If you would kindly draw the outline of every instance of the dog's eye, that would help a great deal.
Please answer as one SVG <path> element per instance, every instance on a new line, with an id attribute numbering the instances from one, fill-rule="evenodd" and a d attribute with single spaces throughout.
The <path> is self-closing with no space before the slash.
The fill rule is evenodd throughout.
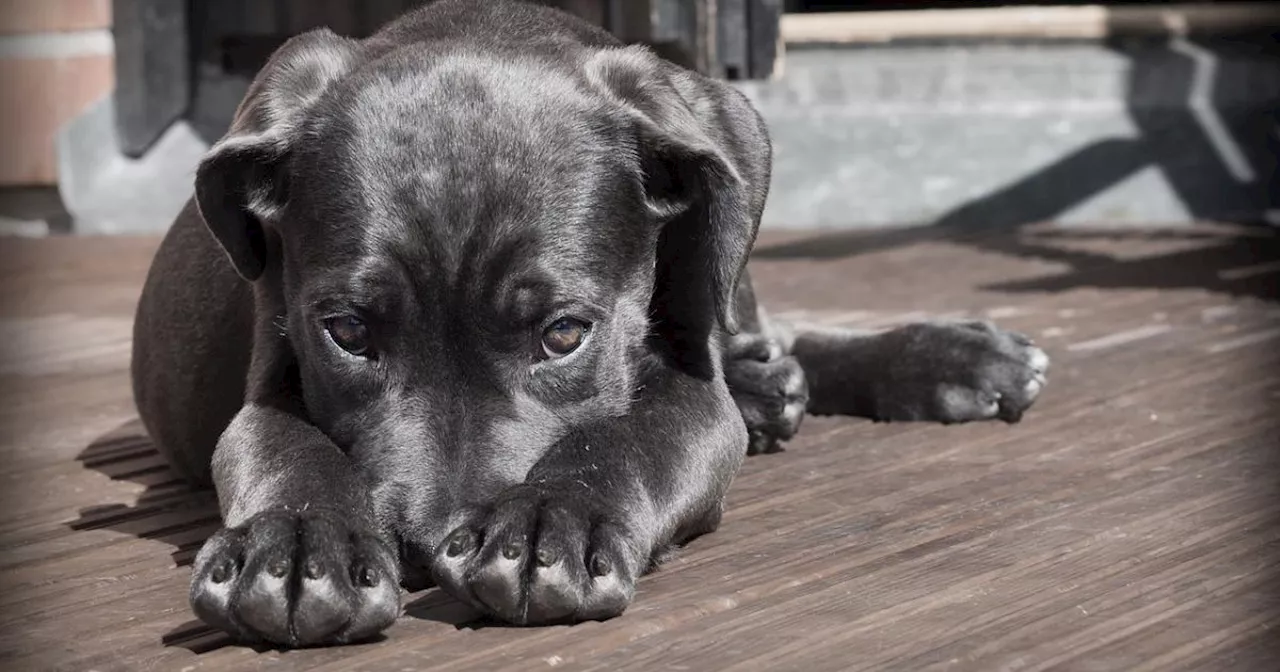
<path id="1" fill-rule="evenodd" d="M 345 351 L 355 355 L 366 355 L 369 350 L 369 327 L 361 320 L 353 315 L 327 319 L 325 326 L 332 340 Z"/>
<path id="2" fill-rule="evenodd" d="M 542 346 L 544 351 L 549 358 L 559 358 L 570 354 L 580 346 L 590 329 L 590 324 L 581 320 L 570 317 L 565 317 L 557 320 L 542 333 Z"/>

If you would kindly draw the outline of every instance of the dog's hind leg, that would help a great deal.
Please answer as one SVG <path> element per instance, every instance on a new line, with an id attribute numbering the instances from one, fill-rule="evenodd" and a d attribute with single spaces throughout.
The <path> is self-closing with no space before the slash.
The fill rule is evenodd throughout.
<path id="1" fill-rule="evenodd" d="M 747 426 L 749 439 L 748 454 L 775 452 L 780 448 L 780 443 L 791 438 L 798 430 L 809 400 L 806 376 L 799 361 L 785 350 L 784 342 L 764 311 L 757 303 L 749 274 L 744 272 L 737 291 L 736 308 L 740 323 L 740 333 L 725 338 L 723 345 L 723 368 L 726 382 Z"/>
<path id="2" fill-rule="evenodd" d="M 804 371 L 809 391 L 808 412 L 822 415 L 852 415 L 880 421 L 928 421 L 951 423 L 996 419 L 1015 423 L 1037 398 L 1045 384 L 1049 357 L 1023 334 L 1000 329 L 986 321 L 959 321 L 951 322 L 922 322 L 879 332 L 792 325 L 774 325 L 774 336 L 784 352 L 797 360 Z"/>
<path id="3" fill-rule="evenodd" d="M 986 321 L 923 322 L 881 332 L 787 323 L 772 320 L 757 302 L 749 275 L 744 274 L 736 297 L 741 332 L 725 338 L 723 364 L 725 378 L 747 426 L 750 438 L 748 453 L 774 452 L 797 432 L 804 414 L 860 416 L 878 421 L 928 421 L 951 423 L 993 419 L 1016 423 L 1038 397 L 1045 384 L 1049 358 L 1024 335 L 1000 329 Z"/>

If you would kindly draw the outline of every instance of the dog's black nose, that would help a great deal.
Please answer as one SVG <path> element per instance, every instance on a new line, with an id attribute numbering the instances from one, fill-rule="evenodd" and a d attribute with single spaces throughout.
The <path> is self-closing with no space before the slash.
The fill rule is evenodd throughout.
<path id="1" fill-rule="evenodd" d="M 412 592 L 430 587 L 434 584 L 431 578 L 431 564 L 434 553 L 433 549 L 424 544 L 399 538 L 401 574 L 401 585 L 406 590 Z"/>
<path id="2" fill-rule="evenodd" d="M 402 563 L 401 568 L 401 587 L 408 592 L 416 592 L 434 586 L 430 573 L 426 568 L 420 567 L 406 563 Z"/>

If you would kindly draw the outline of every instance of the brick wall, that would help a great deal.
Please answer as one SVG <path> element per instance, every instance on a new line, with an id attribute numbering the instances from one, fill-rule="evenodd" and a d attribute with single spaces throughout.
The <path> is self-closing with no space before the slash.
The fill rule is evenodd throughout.
<path id="1" fill-rule="evenodd" d="M 114 60 L 111 33 L 111 0 L 1 0 L 0 5 L 0 89 L 5 92 L 0 97 L 0 186 L 54 184 L 57 179 L 54 140 L 59 127 L 111 92 L 114 85 Z"/>

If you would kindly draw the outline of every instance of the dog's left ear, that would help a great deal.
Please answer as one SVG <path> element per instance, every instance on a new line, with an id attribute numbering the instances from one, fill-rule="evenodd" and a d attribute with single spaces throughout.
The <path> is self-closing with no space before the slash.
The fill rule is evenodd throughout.
<path id="1" fill-rule="evenodd" d="M 613 100 L 635 127 L 648 209 L 665 223 L 659 237 L 654 304 L 660 319 L 695 340 L 709 335 L 715 322 L 731 334 L 737 331 L 735 291 L 755 238 L 768 187 L 771 152 L 765 125 L 743 95 L 725 84 L 676 67 L 639 45 L 597 52 L 585 66 L 589 82 Z"/>
<path id="2" fill-rule="evenodd" d="M 359 43 L 323 29 L 294 36 L 275 52 L 252 83 L 238 109 L 228 134 L 211 148 L 196 171 L 195 201 L 206 224 L 241 277 L 252 282 L 262 276 L 268 263 L 265 230 L 286 203 L 288 192 L 288 160 L 294 148 L 303 141 L 301 123 L 320 96 L 356 63 Z"/>

